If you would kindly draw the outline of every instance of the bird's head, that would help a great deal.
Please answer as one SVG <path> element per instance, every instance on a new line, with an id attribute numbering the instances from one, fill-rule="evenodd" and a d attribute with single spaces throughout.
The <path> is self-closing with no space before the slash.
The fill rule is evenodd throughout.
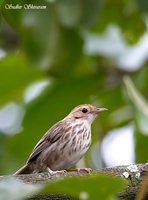
<path id="1" fill-rule="evenodd" d="M 92 105 L 88 104 L 83 104 L 85 105 L 80 105 L 76 107 L 72 110 L 68 116 L 68 117 L 80 120 L 87 120 L 89 124 L 91 124 L 99 113 L 105 111 L 109 109 L 103 108 L 98 108 Z"/>

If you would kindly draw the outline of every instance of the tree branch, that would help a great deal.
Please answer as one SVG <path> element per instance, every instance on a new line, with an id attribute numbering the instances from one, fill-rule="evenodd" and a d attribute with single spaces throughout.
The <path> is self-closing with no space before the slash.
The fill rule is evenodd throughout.
<path id="1" fill-rule="evenodd" d="M 116 167 L 100 169 L 96 170 L 92 170 L 88 175 L 95 174 L 104 174 L 116 176 L 120 176 L 129 180 L 129 184 L 127 188 L 125 190 L 118 194 L 119 199 L 134 200 L 136 197 L 136 195 L 139 190 L 143 176 L 148 172 L 148 163 L 144 163 L 146 164 L 142 164 L 123 166 L 116 166 Z M 15 175 L 6 176 L 2 176 L 0 177 L 0 181 L 4 180 L 8 177 L 15 177 L 24 182 L 24 183 L 39 184 L 43 183 L 47 183 L 48 181 L 55 180 L 60 177 L 70 176 L 74 176 L 78 175 L 82 176 L 87 174 L 85 172 L 69 171 L 71 172 L 58 173 L 58 172 L 53 175 L 52 175 L 49 173 L 30 174 L 26 175 L 21 175 L 13 176 Z M 46 195 L 42 196 L 38 196 L 34 198 L 30 198 L 33 200 L 34 199 L 50 199 L 69 200 L 73 198 L 71 198 L 66 196 L 52 195 Z"/>

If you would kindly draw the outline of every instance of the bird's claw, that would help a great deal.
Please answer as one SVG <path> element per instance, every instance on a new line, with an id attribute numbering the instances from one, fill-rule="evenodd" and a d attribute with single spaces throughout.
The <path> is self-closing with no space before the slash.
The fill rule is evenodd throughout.
<path id="1" fill-rule="evenodd" d="M 60 174 L 64 174 L 68 171 L 64 170 L 60 170 L 54 171 L 49 168 L 47 168 L 47 170 L 50 174 L 50 175 L 54 176 L 52 175 Z"/>
<path id="2" fill-rule="evenodd" d="M 92 169 L 90 168 L 77 168 L 76 171 L 82 173 L 80 172 L 85 173 L 91 173 L 92 171 Z"/>
<path id="3" fill-rule="evenodd" d="M 90 168 L 77 168 L 75 169 L 68 169 L 67 172 L 74 172 L 87 173 L 91 173 L 92 171 L 92 169 Z"/>

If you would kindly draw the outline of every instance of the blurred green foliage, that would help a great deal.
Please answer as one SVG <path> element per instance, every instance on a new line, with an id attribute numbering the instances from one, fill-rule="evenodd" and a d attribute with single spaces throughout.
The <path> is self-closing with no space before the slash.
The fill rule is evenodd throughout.
<path id="1" fill-rule="evenodd" d="M 81 177 L 65 178 L 64 180 L 60 180 L 57 182 L 51 184 L 50 182 L 43 190 L 44 194 L 49 193 L 49 191 L 57 193 L 65 193 L 70 195 L 78 199 L 86 199 L 90 200 L 92 199 L 97 200 L 99 196 L 103 199 L 116 199 L 116 195 L 118 191 L 122 190 L 125 186 L 127 182 L 118 177 L 114 178 L 110 176 L 99 174 L 101 175 L 92 175 L 91 177 L 85 176 Z M 106 183 L 109 186 L 107 187 L 106 188 Z"/>
<path id="2" fill-rule="evenodd" d="M 24 163 L 35 144 L 50 126 L 66 115 L 74 106 L 84 103 L 90 103 L 108 108 L 108 112 L 102 114 L 95 122 L 93 128 L 93 141 L 94 145 L 98 140 L 101 142 L 109 130 L 125 126 L 131 122 L 134 124 L 135 162 L 147 162 L 148 127 L 147 123 L 148 119 L 148 96 L 147 92 L 148 88 L 148 65 L 146 56 L 140 57 L 142 61 L 134 69 L 130 65 L 125 67 L 126 63 L 120 65 L 120 57 L 124 56 L 120 45 L 112 44 L 104 50 L 104 46 L 100 46 L 104 52 L 103 56 L 100 52 L 90 53 L 86 49 L 87 38 L 86 35 L 92 33 L 98 37 L 103 34 L 107 45 L 112 38 L 106 38 L 105 31 L 111 26 L 117 27 L 120 31 L 120 38 L 123 43 L 123 47 L 128 46 L 127 55 L 132 48 L 135 52 L 143 37 L 148 37 L 147 26 L 147 15 L 148 7 L 147 0 L 138 1 L 134 0 L 72 0 L 41 0 L 43 1 L 27 0 L 4 0 L 0 2 L 0 77 L 0 118 L 2 109 L 12 102 L 26 110 L 22 125 L 23 129 L 22 132 L 10 134 L 2 128 L 7 121 L 7 117 L 4 122 L 0 119 L 0 174 L 7 174 L 12 173 Z M 26 94 L 32 84 L 40 83 L 46 80 L 48 84 L 31 100 L 26 100 Z M 30 4 L 38 6 L 46 5 L 47 9 L 23 9 L 24 4 Z M 22 5 L 22 9 L 6 9 L 6 4 L 13 5 Z M 89 166 L 93 166 L 90 159 L 91 155 L 89 150 L 86 158 Z M 138 54 L 132 55 L 128 61 L 134 61 L 142 54 Z M 115 47 L 116 56 L 110 54 L 114 52 Z M 35 88 L 29 92 L 34 93 Z M 111 181 L 106 181 L 105 186 Z M 121 59 L 126 60 L 126 56 Z M 139 52 L 143 52 L 142 48 Z M 111 51 L 109 55 L 109 48 Z"/>

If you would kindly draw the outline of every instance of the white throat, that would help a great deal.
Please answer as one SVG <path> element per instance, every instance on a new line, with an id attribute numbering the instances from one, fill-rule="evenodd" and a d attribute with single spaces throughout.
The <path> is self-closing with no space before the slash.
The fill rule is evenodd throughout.
<path id="1" fill-rule="evenodd" d="M 96 117 L 97 116 L 92 115 L 94 114 L 89 114 L 86 120 L 89 125 L 91 126 L 92 123 Z"/>

